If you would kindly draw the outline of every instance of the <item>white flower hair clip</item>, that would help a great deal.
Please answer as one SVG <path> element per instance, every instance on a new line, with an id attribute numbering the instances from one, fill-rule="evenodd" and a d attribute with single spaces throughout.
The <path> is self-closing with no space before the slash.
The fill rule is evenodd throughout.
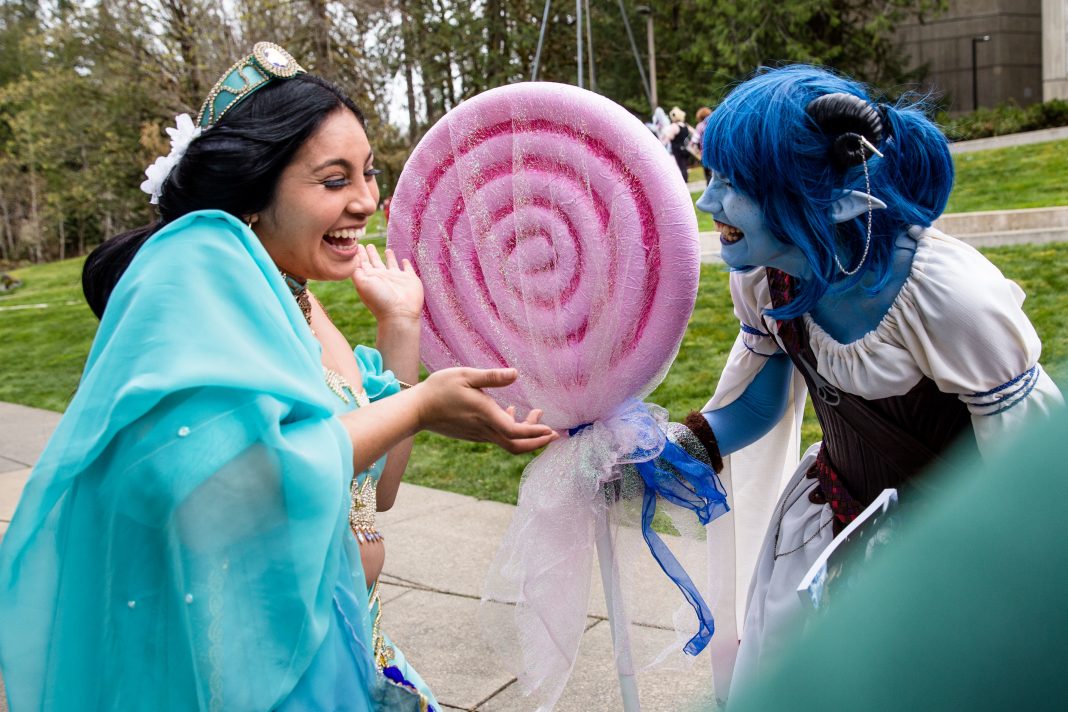
<path id="1" fill-rule="evenodd" d="M 140 189 L 150 196 L 150 204 L 158 204 L 163 184 L 170 173 L 184 155 L 190 143 L 201 134 L 202 130 L 199 126 L 194 125 L 192 118 L 189 114 L 176 115 L 176 127 L 165 129 L 170 138 L 171 149 L 168 155 L 159 157 L 145 170 L 146 180 L 140 185 Z"/>

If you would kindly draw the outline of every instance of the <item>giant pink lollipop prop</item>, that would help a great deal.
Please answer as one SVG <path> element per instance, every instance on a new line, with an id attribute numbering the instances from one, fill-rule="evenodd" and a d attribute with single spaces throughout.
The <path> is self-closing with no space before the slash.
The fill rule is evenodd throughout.
<path id="1" fill-rule="evenodd" d="M 658 384 L 677 350 L 693 307 L 700 274 L 695 211 L 673 160 L 640 121 L 606 98 L 565 84 L 528 83 L 491 90 L 456 107 L 429 131 L 410 157 L 395 192 L 387 239 L 398 256 L 411 259 L 426 288 L 421 358 L 430 370 L 453 366 L 516 367 L 521 375 L 513 386 L 490 392 L 503 405 L 543 409 L 546 424 L 574 430 L 575 436 L 555 442 L 526 467 L 517 511 L 488 577 L 483 600 L 516 604 L 510 609 L 491 603 L 481 609 L 483 621 L 500 660 L 518 675 L 522 686 L 551 708 L 567 681 L 585 625 L 595 531 L 605 581 L 618 581 L 618 562 L 609 533 L 611 518 L 601 484 L 619 477 L 619 464 L 651 461 L 665 449 L 664 412 L 640 402 Z M 609 604 L 614 625 L 628 619 L 620 595 Z M 627 676 L 628 652 L 616 651 L 621 675 Z"/>
<path id="2" fill-rule="evenodd" d="M 608 415 L 629 399 L 647 394 L 658 382 L 677 349 L 693 307 L 700 274 L 695 212 L 675 165 L 656 138 L 622 107 L 596 94 L 566 85 L 528 82 L 492 90 L 463 103 L 435 125 L 417 146 L 401 175 L 394 198 L 387 240 L 399 257 L 410 257 L 426 288 L 422 356 L 429 370 L 457 365 L 519 368 L 518 383 L 494 394 L 501 403 L 545 410 L 544 421 L 558 428 L 574 427 Z"/>

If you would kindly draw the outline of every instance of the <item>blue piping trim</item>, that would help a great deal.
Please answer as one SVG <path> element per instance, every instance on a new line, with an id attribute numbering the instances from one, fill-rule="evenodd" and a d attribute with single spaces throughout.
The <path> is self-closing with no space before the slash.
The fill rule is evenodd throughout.
<path id="1" fill-rule="evenodd" d="M 1022 379 L 1029 378 L 1039 367 L 1038 363 L 1032 368 L 1009 381 L 989 391 L 978 393 L 966 394 L 966 397 L 975 398 L 987 397 L 1000 392 L 1010 387 Z"/>
<path id="2" fill-rule="evenodd" d="M 741 331 L 744 333 L 760 336 L 767 337 L 771 334 L 759 330 L 742 322 L 740 325 Z"/>
<path id="3" fill-rule="evenodd" d="M 1028 379 L 1017 388 L 1011 391 L 1000 394 L 993 399 L 986 402 L 967 401 L 973 408 L 986 408 L 995 407 L 1013 399 L 1021 394 L 1022 391 L 1029 390 L 1028 386 L 1033 384 L 1035 379 Z"/>
<path id="4" fill-rule="evenodd" d="M 1028 378 L 1011 390 L 1007 391 L 1003 391 L 994 396 L 989 400 L 985 402 L 980 402 L 969 400 L 965 401 L 974 408 L 985 408 L 996 407 L 1021 395 L 1022 392 L 1029 391 L 1031 386 L 1037 381 L 1041 370 L 1037 367 L 1021 375 Z M 968 396 L 962 396 L 962 398 L 968 398 Z"/>
<path id="5" fill-rule="evenodd" d="M 749 351 L 755 355 L 765 358 L 770 358 L 777 354 L 765 354 L 757 351 L 751 347 L 743 341 L 743 346 Z"/>
<path id="6" fill-rule="evenodd" d="M 1018 398 L 1006 405 L 990 413 L 981 413 L 981 415 L 987 416 L 1005 412 L 1010 408 L 1020 405 L 1021 400 L 1022 401 L 1035 390 L 1035 386 L 1038 385 L 1038 378 L 1036 377 L 1027 385 L 1027 389 Z"/>

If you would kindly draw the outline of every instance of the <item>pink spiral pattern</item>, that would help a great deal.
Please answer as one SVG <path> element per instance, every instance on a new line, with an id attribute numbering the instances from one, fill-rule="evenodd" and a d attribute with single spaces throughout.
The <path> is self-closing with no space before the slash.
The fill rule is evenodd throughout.
<path id="1" fill-rule="evenodd" d="M 529 82 L 491 90 L 460 105 L 432 128 L 413 151 L 395 191 L 388 232 L 389 247 L 413 262 L 426 288 L 421 357 L 430 370 L 459 365 L 484 367 L 515 366 L 521 374 L 518 383 L 492 394 L 504 405 L 545 409 L 544 421 L 555 427 L 571 427 L 607 416 L 631 398 L 644 396 L 658 384 L 677 350 L 694 304 L 699 276 L 699 249 L 693 204 L 674 164 L 658 140 L 628 111 L 599 95 L 566 85 Z"/>

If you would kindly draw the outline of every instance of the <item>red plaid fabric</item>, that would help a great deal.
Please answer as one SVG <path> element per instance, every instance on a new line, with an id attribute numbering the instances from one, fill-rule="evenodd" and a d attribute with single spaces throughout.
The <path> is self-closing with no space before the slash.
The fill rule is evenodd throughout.
<path id="1" fill-rule="evenodd" d="M 840 531 L 846 525 L 851 522 L 864 510 L 864 506 L 859 503 L 850 493 L 834 468 L 827 460 L 825 456 L 825 449 L 821 447 L 815 461 L 807 473 L 808 477 L 818 479 L 820 488 L 828 503 L 831 507 L 836 521 L 834 527 L 836 532 Z"/>
<path id="2" fill-rule="evenodd" d="M 791 302 L 794 296 L 795 284 L 792 276 L 782 271 L 772 268 L 767 268 L 766 272 L 772 304 L 776 308 L 783 306 Z M 777 323 L 779 328 L 777 333 L 789 352 L 800 353 L 800 336 L 795 320 L 779 320 Z"/>

